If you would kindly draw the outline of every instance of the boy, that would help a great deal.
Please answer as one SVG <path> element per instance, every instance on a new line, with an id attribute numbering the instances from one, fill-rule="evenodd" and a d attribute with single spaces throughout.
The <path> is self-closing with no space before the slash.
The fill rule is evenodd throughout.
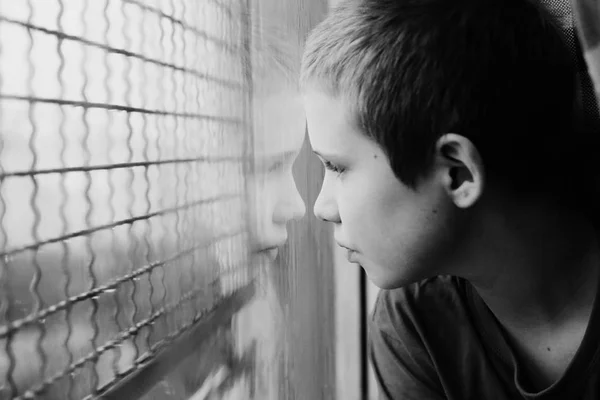
<path id="1" fill-rule="evenodd" d="M 323 187 L 313 209 L 318 217 L 334 224 L 336 242 L 347 249 L 349 261 L 359 264 L 381 290 L 370 323 L 370 352 L 382 399 L 600 399 L 599 357 L 600 311 L 598 295 L 600 249 L 593 219 L 592 138 L 577 111 L 575 62 L 562 32 L 551 13 L 533 2 L 520 0 L 357 0 L 342 3 L 309 36 L 303 60 L 302 83 L 311 145 L 326 167 Z"/>

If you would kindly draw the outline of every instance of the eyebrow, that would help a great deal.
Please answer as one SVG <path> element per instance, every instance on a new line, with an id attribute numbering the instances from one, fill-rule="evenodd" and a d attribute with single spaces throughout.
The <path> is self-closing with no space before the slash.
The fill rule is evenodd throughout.
<path id="1" fill-rule="evenodd" d="M 295 151 L 284 151 L 286 152 L 282 152 L 274 154 L 262 156 L 257 157 L 257 160 L 259 160 L 262 162 L 269 163 L 279 161 L 287 161 L 292 159 L 296 157 L 298 153 Z"/>
<path id="2" fill-rule="evenodd" d="M 333 154 L 328 154 L 319 152 L 315 150 L 313 150 L 313 153 L 320 157 L 321 159 L 330 160 L 335 160 L 340 158 L 341 156 Z"/>

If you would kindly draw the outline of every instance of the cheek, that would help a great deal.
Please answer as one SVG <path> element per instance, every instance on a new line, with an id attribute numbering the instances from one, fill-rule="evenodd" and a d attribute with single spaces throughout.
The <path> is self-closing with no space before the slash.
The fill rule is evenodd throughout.
<path id="1" fill-rule="evenodd" d="M 279 213 L 283 203 L 287 204 L 294 195 L 298 194 L 291 170 L 288 174 L 283 172 L 268 176 L 259 177 L 253 180 L 249 188 L 248 208 L 250 225 L 250 230 L 259 239 L 269 235 L 275 229 L 281 229 L 276 226 L 276 217 Z"/>
<path id="2" fill-rule="evenodd" d="M 251 224 L 250 228 L 252 231 L 256 231 L 264 225 L 271 208 L 272 191 L 268 182 L 263 177 L 252 179 L 249 183 L 247 205 L 248 203 L 248 218 Z"/>
<path id="3" fill-rule="evenodd" d="M 448 272 L 446 268 L 451 264 L 455 247 L 460 236 L 453 221 L 454 209 L 444 204 L 429 204 L 424 206 L 414 206 L 409 209 L 400 211 L 392 218 L 388 219 L 387 231 L 392 232 L 385 243 L 385 248 L 380 249 L 381 253 L 380 266 L 382 264 L 384 273 L 382 278 L 386 281 L 388 286 L 397 287 Z"/>
<path id="4" fill-rule="evenodd" d="M 405 285 L 437 274 L 440 263 L 441 254 L 448 248 L 450 233 L 448 229 L 449 220 L 448 216 L 451 210 L 445 209 L 443 198 L 434 193 L 426 196 L 416 196 L 409 192 L 386 193 L 379 198 L 367 195 L 368 190 L 355 195 L 352 202 L 346 202 L 342 219 L 344 232 L 365 258 L 363 266 L 370 279 L 380 288 L 390 288 Z"/>
<path id="5" fill-rule="evenodd" d="M 349 243 L 348 244 L 371 258 L 377 254 L 389 236 L 386 233 L 389 214 L 386 214 L 386 210 L 383 206 L 382 202 L 372 195 L 370 190 L 359 190 L 355 188 L 345 186 L 344 189 L 337 193 L 337 202 L 343 236 Z"/>

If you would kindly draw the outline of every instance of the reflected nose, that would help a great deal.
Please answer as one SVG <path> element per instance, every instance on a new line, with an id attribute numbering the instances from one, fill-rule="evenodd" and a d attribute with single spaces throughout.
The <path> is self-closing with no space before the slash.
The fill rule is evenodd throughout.
<path id="1" fill-rule="evenodd" d="M 299 220 L 306 214 L 306 206 L 294 182 L 284 193 L 281 199 L 281 201 L 274 214 L 273 219 L 274 222 L 280 224 L 284 224 L 292 220 Z"/>
<path id="2" fill-rule="evenodd" d="M 318 218 L 326 222 L 338 223 L 341 222 L 339 216 L 336 203 L 335 202 L 332 195 L 327 190 L 326 183 L 324 182 L 321 188 L 321 190 L 315 202 L 314 207 L 314 215 Z"/>

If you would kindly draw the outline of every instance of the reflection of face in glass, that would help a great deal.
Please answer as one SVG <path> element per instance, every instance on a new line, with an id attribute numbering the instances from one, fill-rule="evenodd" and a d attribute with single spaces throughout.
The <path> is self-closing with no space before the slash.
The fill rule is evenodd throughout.
<path id="1" fill-rule="evenodd" d="M 250 218 L 253 253 L 265 256 L 272 261 L 276 257 L 279 247 L 283 245 L 287 239 L 286 223 L 292 220 L 301 218 L 305 212 L 305 205 L 296 187 L 292 173 L 292 167 L 303 143 L 305 131 L 305 118 L 300 96 L 293 91 L 284 91 L 280 93 L 259 97 L 255 100 L 254 133 L 254 147 L 255 153 L 254 174 L 250 177 L 249 188 Z"/>

